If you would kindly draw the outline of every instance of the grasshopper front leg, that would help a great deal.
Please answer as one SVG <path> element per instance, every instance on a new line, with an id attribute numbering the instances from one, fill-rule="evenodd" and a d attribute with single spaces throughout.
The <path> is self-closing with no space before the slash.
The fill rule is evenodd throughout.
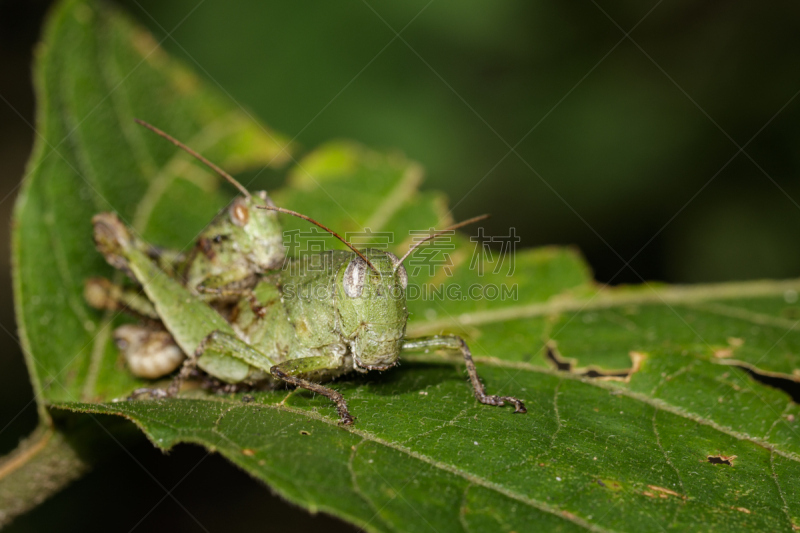
<path id="1" fill-rule="evenodd" d="M 348 409 L 346 402 L 342 394 L 335 390 L 317 383 L 298 377 L 300 375 L 326 371 L 334 371 L 340 369 L 342 365 L 341 358 L 336 356 L 313 356 L 294 359 L 290 359 L 270 368 L 270 372 L 273 376 L 288 383 L 320 394 L 328 398 L 335 403 L 340 419 L 340 424 L 349 425 L 353 424 L 354 420 Z"/>
<path id="2" fill-rule="evenodd" d="M 102 277 L 94 277 L 86 280 L 84 287 L 84 298 L 91 307 L 102 310 L 124 310 L 135 316 L 156 321 L 160 320 L 158 313 L 148 298 L 137 288 L 124 287 Z"/>
<path id="3" fill-rule="evenodd" d="M 402 347 L 403 351 L 416 351 L 428 349 L 447 349 L 460 351 L 463 355 L 476 399 L 485 405 L 503 406 L 507 401 L 515 406 L 515 413 L 526 413 L 527 409 L 522 401 L 514 397 L 506 396 L 487 395 L 483 384 L 478 375 L 470 350 L 466 343 L 461 337 L 454 335 L 437 335 L 405 340 Z"/>

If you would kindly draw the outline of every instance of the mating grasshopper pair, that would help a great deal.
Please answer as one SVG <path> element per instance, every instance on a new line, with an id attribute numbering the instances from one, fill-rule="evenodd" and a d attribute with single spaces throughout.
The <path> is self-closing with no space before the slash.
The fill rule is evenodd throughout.
<path id="1" fill-rule="evenodd" d="M 202 161 L 238 188 L 243 193 L 213 219 L 186 256 L 157 249 L 140 240 L 112 213 L 100 213 L 93 218 L 95 244 L 109 264 L 126 273 L 144 292 L 119 287 L 104 279 L 88 279 L 85 293 L 90 304 L 98 308 L 128 310 L 146 319 L 147 325 L 124 325 L 113 334 L 134 375 L 156 379 L 182 367 L 167 389 L 139 389 L 131 396 L 171 397 L 177 395 L 182 381 L 201 370 L 226 391 L 281 381 L 322 394 L 335 403 L 342 425 L 354 423 L 342 394 L 319 383 L 352 371 L 387 370 L 396 364 L 402 351 L 449 349 L 462 352 L 474 393 L 480 403 L 498 406 L 513 403 L 516 413 L 526 413 L 524 403 L 517 398 L 488 395 L 477 373 L 468 345 L 457 335 L 443 335 L 406 339 L 408 277 L 402 262 L 424 241 L 417 243 L 401 258 L 379 249 L 358 250 L 334 232 L 306 216 L 274 206 L 265 191 L 252 195 L 226 172 L 156 127 L 137 121 Z M 331 251 L 290 260 L 285 269 L 282 235 L 276 213 L 288 213 L 314 223 L 340 239 L 351 251 Z M 442 231 L 452 230 L 485 217 L 477 217 Z"/>

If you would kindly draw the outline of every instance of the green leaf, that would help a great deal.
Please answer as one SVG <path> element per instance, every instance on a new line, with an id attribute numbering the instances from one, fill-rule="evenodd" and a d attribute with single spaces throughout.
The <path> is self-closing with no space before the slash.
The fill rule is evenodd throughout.
<path id="1" fill-rule="evenodd" d="M 489 392 L 518 395 L 527 401 L 528 415 L 476 403 L 457 356 L 420 353 L 390 372 L 338 379 L 334 386 L 346 396 L 357 424 L 342 428 L 330 402 L 302 391 L 258 392 L 246 403 L 240 395 L 212 396 L 195 389 L 173 400 L 116 402 L 140 383 L 127 374 L 108 338 L 119 317 L 97 315 L 80 298 L 83 278 L 112 273 L 92 247 L 89 220 L 96 212 L 113 208 L 155 244 L 185 247 L 231 194 L 213 188 L 216 181 L 170 145 L 131 124 L 137 115 L 177 135 L 227 168 L 282 159 L 285 140 L 253 123 L 157 51 L 148 56 L 152 40 L 111 9 L 84 2 L 66 2 L 52 14 L 38 66 L 41 135 L 15 216 L 15 285 L 18 316 L 35 390 L 50 408 L 120 415 L 133 421 L 161 449 L 189 441 L 219 452 L 296 504 L 340 516 L 371 531 L 550 530 L 645 531 L 663 529 L 788 531 L 800 525 L 800 409 L 785 392 L 753 379 L 750 372 L 785 382 L 800 381 L 799 280 L 677 287 L 650 284 L 612 289 L 596 286 L 584 261 L 571 249 L 551 248 L 493 255 L 482 277 L 473 265 L 475 245 L 458 235 L 431 277 L 425 264 L 407 264 L 419 297 L 410 302 L 409 336 L 450 331 L 464 336 L 474 352 Z M 450 220 L 441 194 L 417 191 L 422 171 L 400 155 L 379 153 L 352 143 L 335 141 L 295 162 L 286 187 L 273 195 L 277 204 L 307 213 L 341 232 L 393 232 L 392 249 L 402 252 L 412 240 L 409 231 L 445 226 Z M 286 229 L 308 229 L 303 223 L 286 217 Z M 491 299 L 488 286 L 498 286 L 498 297 Z"/>
<path id="2" fill-rule="evenodd" d="M 284 164 L 289 158 L 285 139 L 259 124 L 223 96 L 205 86 L 194 74 L 164 55 L 153 38 L 109 6 L 80 1 L 62 2 L 50 16 L 38 54 L 36 73 L 39 135 L 16 207 L 13 249 L 15 298 L 22 338 L 37 397 L 51 400 L 75 401 L 102 398 L 129 390 L 136 382 L 116 365 L 116 354 L 110 343 L 111 315 L 101 318 L 86 307 L 82 295 L 84 279 L 91 275 L 112 275 L 112 271 L 91 248 L 91 217 L 96 212 L 114 210 L 148 240 L 183 249 L 192 242 L 191 234 L 204 227 L 209 215 L 225 204 L 230 194 L 219 190 L 219 179 L 167 142 L 133 122 L 135 116 L 157 125 L 229 169 Z"/>

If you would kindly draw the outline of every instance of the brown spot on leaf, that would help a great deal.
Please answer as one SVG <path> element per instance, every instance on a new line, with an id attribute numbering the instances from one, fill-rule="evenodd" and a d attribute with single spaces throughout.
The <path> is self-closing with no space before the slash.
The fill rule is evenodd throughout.
<path id="1" fill-rule="evenodd" d="M 751 514 L 751 511 L 746 508 L 742 507 L 732 507 L 732 509 L 748 514 Z"/>
<path id="2" fill-rule="evenodd" d="M 744 339 L 739 338 L 735 337 L 730 337 L 726 340 L 731 347 L 736 348 L 740 347 L 745 343 Z"/>
<path id="3" fill-rule="evenodd" d="M 609 381 L 629 382 L 632 375 L 640 370 L 642 363 L 646 357 L 646 354 L 634 351 L 628 352 L 631 359 L 631 368 L 618 370 L 612 369 L 601 369 L 595 366 L 581 367 L 575 367 L 575 359 L 564 358 L 558 351 L 556 343 L 552 340 L 546 343 L 546 358 L 554 365 L 557 370 L 567 372 L 586 377 Z"/>
<path id="4" fill-rule="evenodd" d="M 549 361 L 554 364 L 556 369 L 560 371 L 571 372 L 573 365 L 571 361 L 563 359 L 557 349 L 555 342 L 551 341 L 546 344 L 546 356 Z"/>
<path id="5" fill-rule="evenodd" d="M 618 481 L 605 479 L 605 480 L 599 478 L 596 482 L 602 487 L 610 490 L 616 492 L 622 490 L 622 485 Z"/>
<path id="6" fill-rule="evenodd" d="M 795 403 L 800 403 L 800 375 L 797 369 L 793 370 L 792 374 L 766 371 L 756 367 L 751 364 L 736 360 L 720 359 L 718 363 L 737 367 L 743 370 L 749 374 L 751 378 L 765 385 L 776 388 L 785 392 L 790 396 Z M 735 384 L 729 384 L 733 389 L 738 391 L 743 389 Z M 723 379 L 728 377 L 730 373 L 726 372 L 721 376 Z"/>
<path id="7" fill-rule="evenodd" d="M 733 354 L 733 350 L 729 348 L 724 348 L 726 349 L 718 349 L 713 352 L 713 356 L 716 358 L 728 358 L 732 356 Z"/>
<path id="8" fill-rule="evenodd" d="M 300 435 L 307 436 L 311 435 L 311 433 L 305 430 L 301 430 L 300 433 Z"/>
<path id="9" fill-rule="evenodd" d="M 686 500 L 685 496 L 672 490 L 665 488 L 653 485 L 648 485 L 648 488 L 658 492 L 663 493 L 659 496 L 666 498 L 668 494 L 669 495 L 675 496 Z"/>
<path id="10" fill-rule="evenodd" d="M 715 456 L 709 455 L 707 458 L 708 462 L 712 464 L 722 464 L 730 466 L 733 466 L 733 462 L 737 457 L 736 455 L 728 456 L 723 455 L 719 455 Z"/>
<path id="11" fill-rule="evenodd" d="M 242 453 L 247 456 L 250 457 L 254 456 L 256 452 L 252 449 L 246 448 L 242 450 Z"/>

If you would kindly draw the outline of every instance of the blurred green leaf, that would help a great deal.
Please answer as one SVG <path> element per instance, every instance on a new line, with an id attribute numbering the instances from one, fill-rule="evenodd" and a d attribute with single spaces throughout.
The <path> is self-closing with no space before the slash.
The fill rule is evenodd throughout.
<path id="1" fill-rule="evenodd" d="M 38 54 L 36 73 L 39 109 L 36 145 L 15 211 L 14 252 L 14 288 L 20 328 L 37 397 L 64 401 L 88 400 L 128 390 L 135 382 L 115 365 L 116 353 L 110 342 L 110 317 L 100 318 L 86 307 L 82 295 L 84 279 L 92 274 L 111 272 L 102 259 L 91 251 L 91 217 L 95 212 L 114 210 L 148 240 L 183 249 L 192 242 L 191 235 L 208 221 L 208 215 L 224 205 L 229 195 L 219 190 L 218 179 L 165 141 L 133 122 L 134 116 L 156 124 L 232 171 L 249 166 L 279 165 L 289 160 L 285 139 L 256 122 L 222 96 L 204 86 L 195 75 L 165 56 L 151 36 L 109 7 L 88 2 L 72 1 L 62 3 L 51 15 Z"/>
<path id="2" fill-rule="evenodd" d="M 483 277 L 472 267 L 474 246 L 456 236 L 448 258 L 453 277 L 412 270 L 411 284 L 421 290 L 449 290 L 446 297 L 410 300 L 409 336 L 448 331 L 464 335 L 477 357 L 479 370 L 490 392 L 520 395 L 530 409 L 526 416 L 476 403 L 456 357 L 422 353 L 391 372 L 337 381 L 357 420 L 354 427 L 341 428 L 330 402 L 303 392 L 259 392 L 247 403 L 239 395 L 215 396 L 196 390 L 166 401 L 114 402 L 140 383 L 128 376 L 108 338 L 114 319 L 91 311 L 80 298 L 83 278 L 112 273 L 92 247 L 89 219 L 98 211 L 114 209 L 155 244 L 185 247 L 230 195 L 213 188 L 216 181 L 165 142 L 133 127 L 129 119 L 139 115 L 184 139 L 222 165 L 265 163 L 281 157 L 285 141 L 233 111 L 185 71 L 147 46 L 153 42 L 113 11 L 87 2 L 66 2 L 52 15 L 38 72 L 41 106 L 40 133 L 31 175 L 17 207 L 14 246 L 18 315 L 35 389 L 47 406 L 76 411 L 121 415 L 135 422 L 161 449 L 189 441 L 221 453 L 294 503 L 335 514 L 369 530 L 553 530 L 644 531 L 656 529 L 787 530 L 800 524 L 800 409 L 784 392 L 751 379 L 747 369 L 783 382 L 800 381 L 799 281 L 672 287 L 651 285 L 612 289 L 595 286 L 586 265 L 572 249 L 527 250 L 511 256 L 494 253 Z M 398 154 L 379 153 L 349 142 L 334 142 L 311 153 L 295 164 L 286 187 L 274 195 L 277 204 L 306 212 L 340 231 L 392 231 L 397 252 L 409 245 L 408 231 L 444 226 L 450 220 L 441 194 L 417 192 L 421 169 Z M 470 287 L 507 286 L 507 298 L 470 297 Z M 286 228 L 307 228 L 290 218 Z M 139 75 L 120 74 L 135 66 Z"/>

